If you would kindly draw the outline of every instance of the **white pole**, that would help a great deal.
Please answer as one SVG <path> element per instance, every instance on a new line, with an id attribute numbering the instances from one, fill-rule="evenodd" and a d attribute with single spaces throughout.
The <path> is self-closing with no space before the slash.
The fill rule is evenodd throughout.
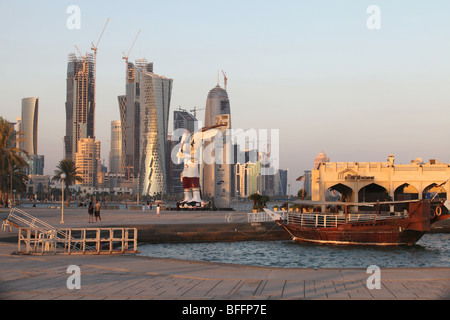
<path id="1" fill-rule="evenodd" d="M 67 176 L 63 173 L 61 174 L 62 190 L 62 200 L 61 215 L 61 219 L 60 223 L 62 224 L 66 223 L 64 221 L 64 180 L 66 177 Z"/>

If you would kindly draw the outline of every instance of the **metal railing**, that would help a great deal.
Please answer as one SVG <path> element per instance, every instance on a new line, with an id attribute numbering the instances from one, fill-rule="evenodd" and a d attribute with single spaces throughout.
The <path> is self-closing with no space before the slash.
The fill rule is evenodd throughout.
<path id="1" fill-rule="evenodd" d="M 261 222 L 274 221 L 274 219 L 269 215 L 265 212 L 257 212 L 255 213 L 247 213 L 247 218 L 248 222 L 252 223 L 253 222 Z M 279 211 L 276 213 L 283 217 L 283 221 L 284 220 L 286 219 L 287 213 L 286 211 Z"/>
<path id="2" fill-rule="evenodd" d="M 18 208 L 12 208 L 6 221 L 19 229 L 18 236 L 18 253 L 29 254 L 59 253 L 72 254 L 134 253 L 138 252 L 137 247 L 137 228 L 76 228 L 58 229 Z"/>
<path id="3" fill-rule="evenodd" d="M 401 212 L 394 215 L 366 214 L 362 213 L 344 214 L 334 214 L 312 213 L 289 213 L 287 219 L 287 223 L 302 226 L 308 227 L 331 228 L 336 228 L 340 226 L 348 223 L 359 222 L 373 222 L 383 220 L 393 219 L 397 219 L 404 216 Z"/>
<path id="4" fill-rule="evenodd" d="M 79 228 L 69 229 L 51 230 L 47 232 L 42 232 L 36 229 L 19 227 L 18 240 L 18 249 L 17 253 L 28 254 L 55 254 L 59 253 L 70 254 L 103 254 L 126 253 L 137 253 L 137 228 Z"/>

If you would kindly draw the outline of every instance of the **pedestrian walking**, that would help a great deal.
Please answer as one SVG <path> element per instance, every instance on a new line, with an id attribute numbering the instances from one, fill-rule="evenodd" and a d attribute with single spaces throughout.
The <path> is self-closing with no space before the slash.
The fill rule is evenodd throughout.
<path id="1" fill-rule="evenodd" d="M 99 202 L 97 201 L 96 200 L 95 210 L 95 214 L 96 222 L 101 222 L 101 218 L 100 213 L 101 206 Z"/>
<path id="2" fill-rule="evenodd" d="M 94 222 L 93 218 L 94 212 L 94 206 L 91 200 L 89 203 L 88 209 L 89 219 L 89 223 Z"/>
<path id="3" fill-rule="evenodd" d="M 158 203 L 156 210 L 156 215 L 159 216 L 160 214 L 160 207 Z"/>

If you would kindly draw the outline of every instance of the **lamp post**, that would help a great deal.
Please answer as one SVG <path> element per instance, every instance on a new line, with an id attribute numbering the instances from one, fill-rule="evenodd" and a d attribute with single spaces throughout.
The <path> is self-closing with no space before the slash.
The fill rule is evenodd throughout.
<path id="1" fill-rule="evenodd" d="M 64 185 L 66 176 L 63 172 L 60 176 L 61 177 L 62 185 L 62 200 L 61 215 L 61 219 L 60 223 L 62 224 L 66 223 L 64 221 Z"/>

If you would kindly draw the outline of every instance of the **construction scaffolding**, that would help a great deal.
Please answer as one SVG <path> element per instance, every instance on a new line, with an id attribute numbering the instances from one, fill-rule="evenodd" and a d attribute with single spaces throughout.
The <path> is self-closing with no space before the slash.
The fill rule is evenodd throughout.
<path id="1" fill-rule="evenodd" d="M 138 253 L 137 246 L 137 228 L 74 228 L 58 229 L 35 217 L 18 208 L 12 208 L 7 219 L 5 219 L 4 224 L 10 225 L 18 228 L 18 248 L 15 254 L 111 254 Z"/>

